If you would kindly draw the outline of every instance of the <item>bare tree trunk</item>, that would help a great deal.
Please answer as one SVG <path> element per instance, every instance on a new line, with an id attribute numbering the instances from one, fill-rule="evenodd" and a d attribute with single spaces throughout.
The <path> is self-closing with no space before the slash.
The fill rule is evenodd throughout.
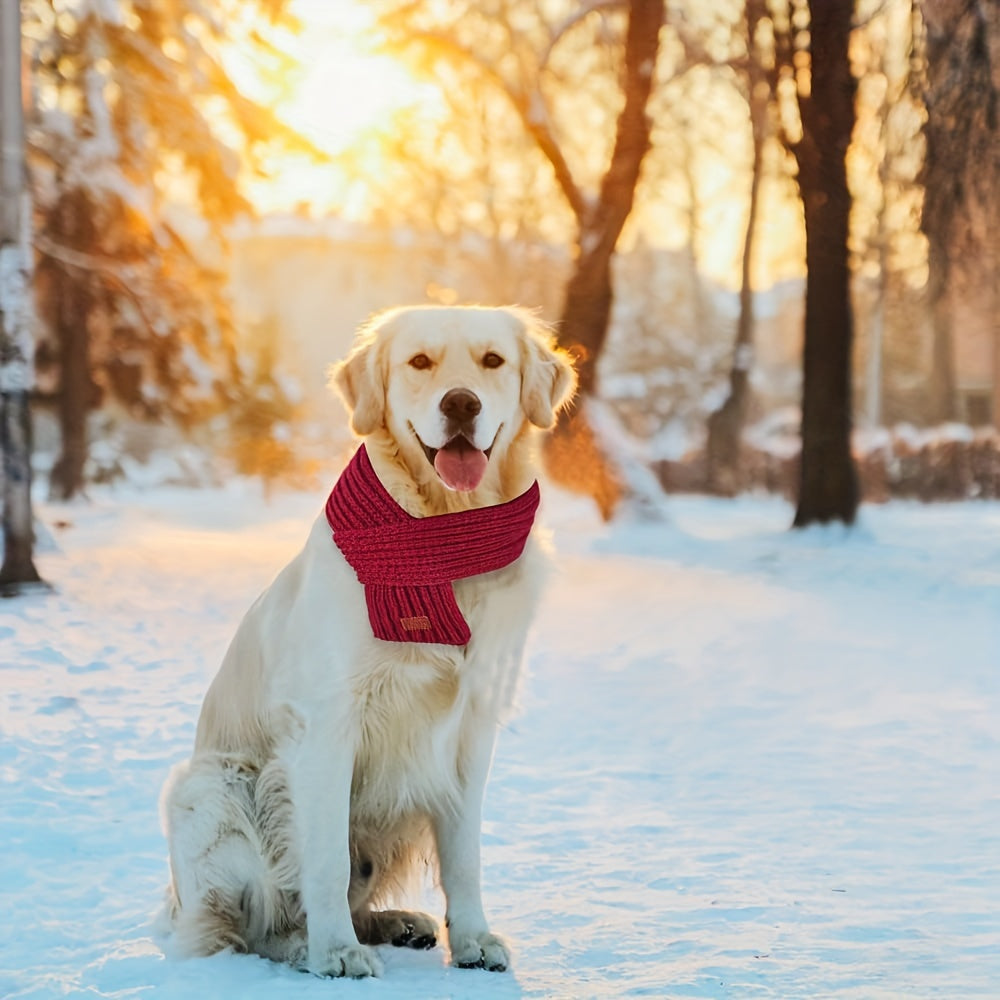
<path id="1" fill-rule="evenodd" d="M 922 176 L 924 191 L 922 226 L 929 243 L 928 303 L 934 324 L 933 365 L 929 383 L 933 420 L 949 420 L 956 416 L 956 379 L 952 329 L 954 321 L 953 282 L 960 270 L 967 286 L 983 291 L 996 287 L 995 252 L 991 253 L 1000 223 L 1000 14 L 996 4 L 973 0 L 923 0 L 919 5 L 924 28 L 925 82 L 923 94 L 928 116 L 924 128 L 926 147 Z M 992 308 L 996 298 L 987 292 L 980 300 L 983 310 Z M 995 316 L 982 316 L 983 325 L 996 328 Z M 1000 390 L 994 390 L 1000 403 Z"/>
<path id="2" fill-rule="evenodd" d="M 701 224 L 701 210 L 692 145 L 687 136 L 679 139 L 679 144 L 683 146 L 684 154 L 681 160 L 681 170 L 687 197 L 687 229 L 688 237 L 684 248 L 685 264 L 688 269 L 687 278 L 690 282 L 692 305 L 691 313 L 694 333 L 698 337 L 706 337 L 711 319 L 711 310 L 701 273 L 698 255 L 698 241 Z M 685 117 L 678 126 L 684 131 L 692 127 Z"/>
<path id="3" fill-rule="evenodd" d="M 596 365 L 606 338 L 612 303 L 611 262 L 619 236 L 631 211 L 642 162 L 650 144 L 650 121 L 646 112 L 658 52 L 659 34 L 664 18 L 664 0 L 631 0 L 625 50 L 625 104 L 618 120 L 614 150 L 595 205 L 585 206 L 579 219 L 578 256 L 574 272 L 567 285 L 559 329 L 560 343 L 577 351 L 581 393 L 591 394 L 596 386 Z"/>
<path id="4" fill-rule="evenodd" d="M 613 297 L 611 279 L 611 259 L 613 251 L 608 252 L 606 246 L 581 252 L 565 290 L 559 328 L 561 341 L 572 348 L 577 359 L 580 392 L 589 395 L 596 390 L 596 363 L 606 336 Z"/>
<path id="5" fill-rule="evenodd" d="M 866 360 L 864 418 L 864 424 L 870 429 L 881 427 L 883 419 L 883 361 L 885 334 L 885 300 L 888 290 L 887 274 L 883 271 L 880 275 L 876 300 L 872 306 L 869 325 L 868 350 Z"/>
<path id="6" fill-rule="evenodd" d="M 87 425 L 89 412 L 93 408 L 94 385 L 90 376 L 89 341 L 86 328 L 87 307 L 76 308 L 80 298 L 79 291 L 63 280 L 56 283 L 56 288 L 66 287 L 67 294 L 57 303 L 57 333 L 61 372 L 57 408 L 61 437 L 60 454 L 53 466 L 50 478 L 50 497 L 55 500 L 68 500 L 83 492 L 85 467 L 88 454 Z"/>
<path id="7" fill-rule="evenodd" d="M 3 456 L 3 561 L 0 567 L 0 596 L 11 596 L 22 592 L 25 585 L 40 583 L 40 578 L 33 562 L 33 529 L 30 464 L 31 452 L 30 425 L 30 392 L 6 390 L 0 396 L 0 450 Z"/>
<path id="8" fill-rule="evenodd" d="M 752 0 L 747 4 L 748 103 L 752 134 L 752 158 L 748 216 L 743 246 L 739 311 L 728 395 L 722 406 L 709 416 L 706 457 L 708 489 L 724 495 L 734 495 L 740 487 L 741 438 L 749 402 L 749 379 L 753 361 L 754 307 L 752 280 L 753 251 L 763 166 L 763 151 L 767 133 L 770 90 L 756 47 L 757 26 L 766 14 L 766 3 L 762 0 Z"/>
<path id="9" fill-rule="evenodd" d="M 932 344 L 931 369 L 927 383 L 929 419 L 937 423 L 954 420 L 957 413 L 955 368 L 951 316 L 951 305 L 948 292 L 950 272 L 949 251 L 939 245 L 939 235 L 929 236 L 929 271 L 926 294 L 931 316 Z"/>
<path id="10" fill-rule="evenodd" d="M 21 40 L 19 0 L 0 0 L 0 448 L 3 458 L 3 562 L 0 568 L 0 594 L 18 594 L 26 585 L 37 584 L 40 579 L 33 562 L 33 530 L 31 500 L 30 393 L 33 383 L 33 346 L 31 324 L 31 263 L 29 233 L 30 211 L 26 194 L 21 79 Z"/>
<path id="11" fill-rule="evenodd" d="M 708 418 L 708 434 L 706 453 L 708 489 L 723 495 L 734 495 L 740 488 L 740 472 L 741 440 L 749 402 L 749 378 L 753 362 L 753 334 L 755 322 L 751 273 L 751 256 L 759 196 L 759 159 L 755 152 L 754 174 L 751 184 L 750 209 L 744 243 L 737 329 L 729 381 L 729 392 L 723 404 Z"/>
<path id="12" fill-rule="evenodd" d="M 884 389 L 883 384 L 886 301 L 888 297 L 890 285 L 889 277 L 890 261 L 889 246 L 891 235 L 888 216 L 889 212 L 887 191 L 891 174 L 890 165 L 889 115 L 896 96 L 888 86 L 879 109 L 881 154 L 878 165 L 879 195 L 877 211 L 876 247 L 878 262 L 877 297 L 872 307 L 869 321 L 865 365 L 865 388 L 863 412 L 864 423 L 869 428 L 876 428 L 882 425 Z"/>
<path id="13" fill-rule="evenodd" d="M 854 7 L 853 0 L 810 0 L 811 93 L 798 95 L 804 135 L 794 147 L 805 214 L 807 267 L 802 407 L 802 443 L 799 500 L 794 522 L 796 527 L 835 520 L 853 524 L 859 499 L 858 477 L 851 453 L 851 358 L 853 319 L 849 288 L 848 237 L 851 200 L 846 177 L 845 159 L 855 120 L 854 102 L 856 83 L 851 72 L 848 50 Z"/>
<path id="14" fill-rule="evenodd" d="M 613 300 L 611 262 L 619 236 L 630 213 L 643 159 L 650 146 L 650 121 L 645 110 L 651 90 L 659 44 L 659 33 L 665 17 L 664 0 L 630 0 L 625 52 L 625 103 L 618 120 L 614 150 L 595 205 L 587 205 L 579 196 L 575 199 L 579 224 L 577 263 L 565 291 L 559 330 L 559 342 L 577 356 L 581 398 L 595 393 L 597 363 L 606 339 Z M 594 494 L 605 517 L 609 516 L 623 493 L 623 486 L 607 463 L 601 461 L 601 449 L 576 405 L 562 415 L 557 429 L 547 440 L 546 454 L 551 473 L 566 486 Z"/>
<path id="15" fill-rule="evenodd" d="M 992 405 L 993 425 L 1000 432 L 1000 291 L 994 286 L 993 295 L 994 306 L 993 353 L 993 390 Z M 995 251 L 993 257 L 995 264 L 994 275 L 1000 270 L 1000 252 Z"/>
<path id="16" fill-rule="evenodd" d="M 54 326 L 59 349 L 59 380 L 58 412 L 61 435 L 61 450 L 50 476 L 50 496 L 57 500 L 67 500 L 83 491 L 85 466 L 88 454 L 87 423 L 89 413 L 97 402 L 97 389 L 91 373 L 88 319 L 93 307 L 93 293 L 90 285 L 91 275 L 81 269 L 55 261 L 55 293 Z M 62 246 L 82 252 L 92 251 L 94 236 L 92 217 L 83 191 L 76 188 L 65 193 L 52 216 L 56 226 L 55 239 Z"/>
<path id="17" fill-rule="evenodd" d="M 876 299 L 872 306 L 869 323 L 865 372 L 864 423 L 869 428 L 881 427 L 883 412 L 883 357 L 884 353 L 886 300 L 889 292 L 889 263 L 886 209 L 884 200 L 879 209 L 878 238 L 879 273 Z"/>

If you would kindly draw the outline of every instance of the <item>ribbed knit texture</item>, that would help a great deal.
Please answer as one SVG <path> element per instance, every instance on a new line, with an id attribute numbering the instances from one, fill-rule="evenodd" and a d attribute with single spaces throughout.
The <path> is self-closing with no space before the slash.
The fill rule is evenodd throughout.
<path id="1" fill-rule="evenodd" d="M 401 508 L 380 483 L 362 444 L 330 493 L 325 512 L 336 544 L 364 586 L 370 622 L 375 637 L 389 641 L 465 645 L 472 635 L 457 605 L 452 586 L 452 581 L 500 569 L 520 558 L 531 529 L 540 496 L 537 481 L 522 495 L 504 504 L 421 518 L 414 517 Z"/>

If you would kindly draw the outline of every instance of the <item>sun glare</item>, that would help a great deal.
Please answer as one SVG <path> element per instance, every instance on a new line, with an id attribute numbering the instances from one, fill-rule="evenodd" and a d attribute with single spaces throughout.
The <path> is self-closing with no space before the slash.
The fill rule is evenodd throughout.
<path id="1" fill-rule="evenodd" d="M 354 215 L 351 191 L 358 172 L 379 173 L 382 163 L 380 136 L 391 131 L 395 116 L 414 107 L 434 118 L 440 103 L 433 86 L 417 81 L 400 62 L 377 50 L 378 36 L 372 12 L 359 0 L 293 0 L 292 11 L 302 24 L 301 33 L 280 32 L 274 43 L 293 60 L 293 68 L 278 82 L 271 104 L 278 116 L 331 158 L 316 165 L 300 157 L 272 159 L 268 164 L 271 177 L 247 182 L 250 197 L 262 211 L 284 211 L 305 207 L 320 212 L 336 209 L 340 215 Z"/>
<path id="2" fill-rule="evenodd" d="M 281 56 L 250 58 L 235 38 L 229 56 L 238 86 L 250 96 L 272 108 L 279 118 L 327 156 L 319 163 L 305 155 L 277 151 L 262 163 L 268 175 L 243 178 L 244 190 L 260 213 L 291 213 L 364 222 L 371 217 L 374 197 L 400 179 L 393 173 L 390 148 L 405 114 L 407 127 L 437 128 L 447 115 L 444 98 L 433 84 L 417 80 L 403 64 L 379 48 L 380 34 L 375 16 L 365 0 L 291 0 L 291 12 L 302 26 L 301 32 L 269 28 L 250 17 L 240 26 L 244 36 L 259 31 Z M 714 280 L 734 289 L 740 282 L 740 258 L 745 226 L 745 175 L 739 171 L 734 174 L 731 155 L 723 159 L 707 148 L 697 154 L 699 198 L 699 230 L 695 237 L 700 268 Z M 754 281 L 758 284 L 801 274 L 801 218 L 785 208 L 789 200 L 770 190 L 767 196 L 768 210 L 757 223 L 774 238 L 758 241 Z M 677 246 L 688 234 L 689 221 L 675 203 L 686 194 L 666 185 L 657 196 L 648 199 L 637 222 L 647 240 L 657 246 Z M 744 111 L 738 97 L 730 94 L 727 114 L 736 122 Z"/>

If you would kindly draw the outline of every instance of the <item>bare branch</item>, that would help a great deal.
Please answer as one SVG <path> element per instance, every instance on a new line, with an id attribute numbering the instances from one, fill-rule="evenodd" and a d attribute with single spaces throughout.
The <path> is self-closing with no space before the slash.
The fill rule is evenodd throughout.
<path id="1" fill-rule="evenodd" d="M 575 27 L 593 13 L 617 10 L 625 12 L 628 8 L 627 0 L 591 0 L 591 2 L 584 4 L 576 11 L 567 17 L 554 29 L 547 47 L 541 57 L 539 64 L 539 69 L 544 70 L 556 45 Z"/>
<path id="2" fill-rule="evenodd" d="M 518 105 L 515 101 L 515 106 L 527 130 L 552 167 L 557 181 L 578 223 L 584 220 L 588 211 L 588 201 L 575 181 L 568 163 L 550 127 L 547 107 L 539 89 L 532 93 L 530 100 Z"/>
<path id="3" fill-rule="evenodd" d="M 852 30 L 862 29 L 868 26 L 878 18 L 882 16 L 890 7 L 891 0 L 881 0 L 877 7 L 875 8 L 864 18 L 856 17 L 852 24 Z"/>
<path id="4" fill-rule="evenodd" d="M 611 194 L 617 188 L 631 192 L 630 196 L 618 203 L 618 214 L 625 211 L 620 220 L 622 226 L 631 208 L 634 191 L 642 161 L 649 146 L 651 124 L 646 109 L 653 82 L 659 45 L 659 33 L 665 18 L 664 0 L 632 0 L 625 49 L 625 103 L 617 122 L 616 136 L 609 167 L 602 181 L 600 203 L 606 208 L 619 201 Z"/>
<path id="5" fill-rule="evenodd" d="M 553 168 L 557 182 L 578 222 L 584 218 L 587 210 L 587 202 L 551 129 L 547 106 L 539 89 L 533 89 L 530 94 L 505 78 L 496 68 L 475 52 L 447 35 L 431 32 L 416 32 L 409 36 L 408 41 L 425 45 L 428 49 L 454 61 L 472 65 L 505 96 L 521 119 L 530 136 Z"/>
<path id="6" fill-rule="evenodd" d="M 60 264 L 88 272 L 98 273 L 112 280 L 127 296 L 131 300 L 148 332 L 157 336 L 156 328 L 145 311 L 142 300 L 133 287 L 135 276 L 131 269 L 124 267 L 115 259 L 82 252 L 58 244 L 39 233 L 35 233 L 32 238 L 33 245 L 39 252 Z"/>
<path id="7" fill-rule="evenodd" d="M 688 33 L 675 24 L 672 24 L 676 37 L 684 51 L 684 65 L 683 72 L 695 66 L 700 66 L 712 69 L 729 69 L 739 73 L 747 73 L 749 60 L 745 57 L 737 56 L 731 56 L 724 59 L 719 59 L 709 53 L 701 39 Z"/>

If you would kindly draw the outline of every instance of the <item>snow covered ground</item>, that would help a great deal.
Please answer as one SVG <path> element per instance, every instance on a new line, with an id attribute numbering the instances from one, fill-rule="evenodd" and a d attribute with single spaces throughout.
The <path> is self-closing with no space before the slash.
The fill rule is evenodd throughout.
<path id="1" fill-rule="evenodd" d="M 322 497 L 289 494 L 267 504 L 245 483 L 222 490 L 100 493 L 91 505 L 40 508 L 53 539 L 37 562 L 57 592 L 0 602 L 0 997 L 478 998 L 747 997 L 1000 997 L 1000 504 L 865 507 L 858 530 L 786 531 L 792 512 L 781 500 L 671 498 L 667 522 L 599 524 L 584 504 L 548 494 L 560 566 L 533 632 L 522 712 L 502 734 L 488 796 L 484 834 L 484 892 L 495 927 L 512 941 L 516 966 L 509 976 L 449 969 L 441 952 L 386 951 L 382 981 L 326 982 L 253 957 L 227 955 L 187 962 L 164 959 L 152 926 L 167 872 L 156 802 L 166 771 L 189 752 L 201 697 L 242 611 L 300 544 Z"/>

